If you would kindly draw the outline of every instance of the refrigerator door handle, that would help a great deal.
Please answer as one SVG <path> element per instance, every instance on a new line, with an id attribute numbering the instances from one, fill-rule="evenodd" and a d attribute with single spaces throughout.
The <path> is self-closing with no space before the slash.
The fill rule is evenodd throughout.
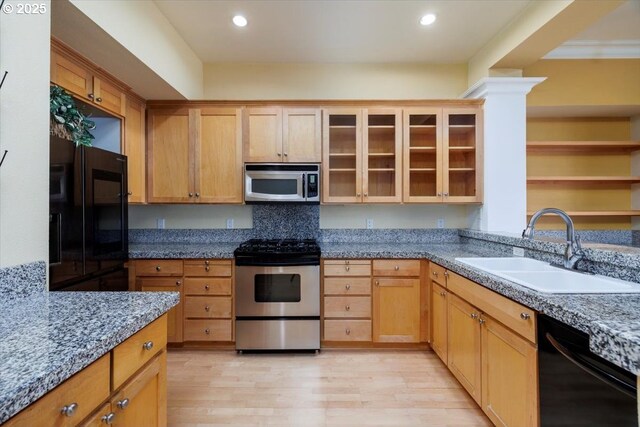
<path id="1" fill-rule="evenodd" d="M 62 261 L 61 257 L 62 251 L 62 213 L 51 213 L 50 216 L 50 228 L 54 233 L 52 237 L 54 241 L 55 245 L 55 249 L 51 256 L 49 260 L 50 264 L 60 264 Z"/>

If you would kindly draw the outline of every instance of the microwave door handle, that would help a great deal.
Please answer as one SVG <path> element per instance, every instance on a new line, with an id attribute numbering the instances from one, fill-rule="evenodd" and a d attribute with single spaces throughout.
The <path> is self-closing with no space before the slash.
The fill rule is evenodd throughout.
<path id="1" fill-rule="evenodd" d="M 576 352 L 572 351 L 561 344 L 549 333 L 546 333 L 546 337 L 550 344 L 563 356 L 578 367 L 594 377 L 623 393 L 635 399 L 637 396 L 637 389 L 624 382 L 592 363 L 585 357 Z"/>
<path id="2" fill-rule="evenodd" d="M 306 200 L 306 174 L 302 174 L 302 196 L 303 200 Z"/>

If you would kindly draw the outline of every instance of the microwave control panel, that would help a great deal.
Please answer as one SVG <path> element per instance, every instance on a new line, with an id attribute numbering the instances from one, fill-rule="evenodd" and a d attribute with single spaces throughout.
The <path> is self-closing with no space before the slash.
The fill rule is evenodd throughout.
<path id="1" fill-rule="evenodd" d="M 307 177 L 307 197 L 310 198 L 318 197 L 318 174 L 308 174 Z"/>

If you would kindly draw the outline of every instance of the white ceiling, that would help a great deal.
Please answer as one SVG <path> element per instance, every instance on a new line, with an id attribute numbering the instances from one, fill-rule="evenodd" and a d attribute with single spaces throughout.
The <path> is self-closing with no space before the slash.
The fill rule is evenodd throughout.
<path id="1" fill-rule="evenodd" d="M 340 1 L 334 0 L 242 1 L 166 0 L 155 0 L 157 5 L 178 32 L 205 63 L 225 62 L 372 63 L 402 62 L 407 63 L 465 63 L 533 0 L 444 0 L 436 1 L 376 0 Z M 420 17 L 427 13 L 435 13 L 439 19 L 432 26 L 424 27 L 418 23 Z M 249 20 L 248 26 L 243 28 L 234 27 L 230 19 L 236 14 L 242 14 Z"/>

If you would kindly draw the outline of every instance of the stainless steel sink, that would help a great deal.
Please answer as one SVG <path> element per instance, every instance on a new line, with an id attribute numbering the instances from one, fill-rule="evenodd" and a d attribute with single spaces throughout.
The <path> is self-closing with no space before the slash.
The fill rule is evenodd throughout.
<path id="1" fill-rule="evenodd" d="M 455 260 L 538 291 L 548 293 L 568 294 L 577 293 L 640 293 L 640 284 L 621 280 L 599 275 L 594 275 L 558 268 L 544 262 L 528 258 L 516 257 L 508 258 L 457 258 Z"/>

